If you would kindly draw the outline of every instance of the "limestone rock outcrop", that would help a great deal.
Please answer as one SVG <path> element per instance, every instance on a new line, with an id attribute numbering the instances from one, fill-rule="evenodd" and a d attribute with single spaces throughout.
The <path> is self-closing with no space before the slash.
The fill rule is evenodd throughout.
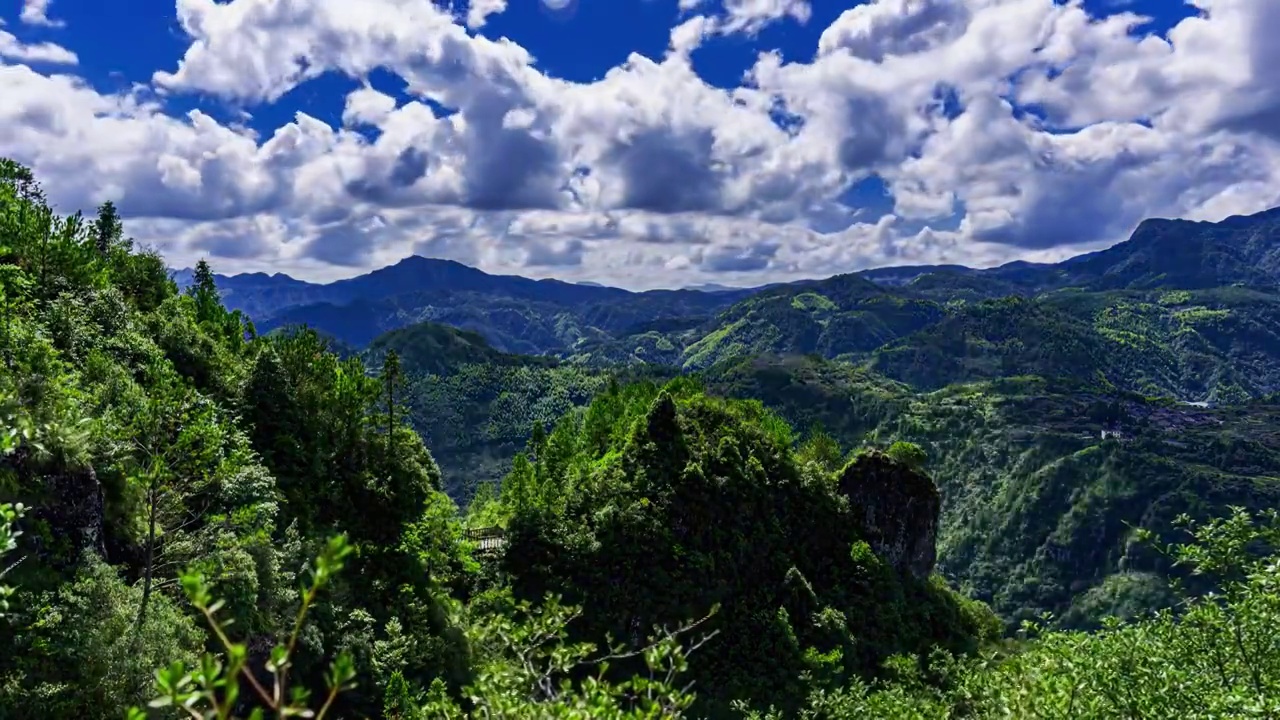
<path id="1" fill-rule="evenodd" d="M 858 457 L 843 469 L 839 479 L 839 491 L 849 498 L 853 516 L 859 522 L 862 535 L 875 553 L 897 571 L 921 579 L 927 578 L 933 571 L 936 561 L 936 544 L 940 513 L 940 496 L 932 478 L 881 453 L 873 452 Z"/>

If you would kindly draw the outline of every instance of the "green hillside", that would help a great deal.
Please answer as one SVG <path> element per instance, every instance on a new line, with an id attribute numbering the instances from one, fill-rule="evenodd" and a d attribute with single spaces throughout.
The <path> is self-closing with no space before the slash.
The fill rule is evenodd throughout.
<path id="1" fill-rule="evenodd" d="M 496 351 L 480 334 L 434 323 L 420 323 L 379 336 L 365 351 L 366 361 L 376 367 L 380 367 L 388 353 L 394 352 L 400 356 L 404 371 L 414 374 L 448 374 L 465 365 L 484 364 L 502 367 L 553 367 L 557 364 L 553 359 L 509 354 Z"/>
<path id="2" fill-rule="evenodd" d="M 803 675 L 814 674 L 824 685 L 875 674 L 882 660 L 896 652 L 926 652 L 936 644 L 958 652 L 971 651 L 995 626 L 987 610 L 956 595 L 931 576 L 938 499 L 930 479 L 881 455 L 866 455 L 836 473 L 799 461 L 792 450 L 792 429 L 755 402 L 717 400 L 703 395 L 692 383 L 678 382 L 661 390 L 653 384 L 613 388 L 533 441 L 503 484 L 495 509 L 475 508 L 504 516 L 511 548 L 503 559 L 516 594 L 536 599 L 550 590 L 586 608 L 579 631 L 587 638 L 616 637 L 639 641 L 641 628 L 674 625 L 719 607 L 702 631 L 720 633 L 723 639 L 707 648 L 690 670 L 690 679 L 704 689 L 693 711 L 728 717 L 732 699 L 800 705 L 807 690 Z"/>
<path id="3" fill-rule="evenodd" d="M 844 448 L 887 447 L 900 440 L 916 443 L 926 451 L 928 471 L 936 478 L 943 499 L 939 543 L 939 570 L 1013 623 L 1050 610 L 1072 625 L 1091 625 L 1110 610 L 1126 606 L 1143 610 L 1168 604 L 1170 596 L 1162 584 L 1131 584 L 1105 607 L 1097 607 L 1099 594 L 1134 576 L 1158 578 L 1170 570 L 1166 562 L 1132 543 L 1134 528 L 1148 529 L 1169 543 L 1178 535 L 1172 520 L 1182 513 L 1201 519 L 1221 516 L 1231 505 L 1261 510 L 1280 504 L 1280 407 L 1261 403 L 1210 409 L 1048 381 L 1032 377 L 956 386 L 919 395 L 839 363 L 794 359 L 759 359 L 721 370 L 708 385 L 715 393 L 758 398 L 800 428 L 820 428 Z M 1138 599 L 1124 597 L 1129 592 L 1146 594 Z"/>
<path id="4" fill-rule="evenodd" d="M 1280 387 L 1280 296 L 1236 288 L 1222 290 L 1094 293 L 1061 290 L 1034 300 L 1017 297 L 967 304 L 953 308 L 943 320 L 875 350 L 868 357 L 868 368 L 921 389 L 936 389 L 955 383 L 1027 374 L 1079 380 L 1096 386 L 1191 401 L 1229 403 L 1269 395 Z"/>
<path id="5" fill-rule="evenodd" d="M 0 160 L 0 718 L 23 720 L 313 717 L 676 720 L 680 718 L 1268 718 L 1280 709 L 1280 514 L 1280 408 L 1268 383 L 1271 296 L 1235 288 L 1081 293 L 941 306 L 844 277 L 824 291 L 773 288 L 729 313 L 753 355 L 711 351 L 692 378 L 673 367 L 562 361 L 509 354 L 478 334 L 430 323 L 395 329 L 354 356 L 339 338 L 285 325 L 261 336 L 248 317 L 225 306 L 213 270 L 202 260 L 181 292 L 157 254 L 134 248 L 109 202 L 91 220 L 55 214 L 28 169 Z M 605 307 L 590 322 L 625 336 L 694 334 L 708 325 L 688 309 L 648 321 Z M 793 345 L 842 316 L 868 331 L 844 361 L 794 353 Z M 1122 389 L 1142 385 L 1202 389 L 1220 405 L 1193 405 Z M 935 390 L 913 360 L 895 381 L 881 362 L 910 352 L 951 375 Z M 518 291 L 576 298 L 577 288 L 513 282 Z M 966 350 L 949 365 L 928 347 Z M 1061 617 L 1014 627 L 1044 610 Z M 1071 348 L 1064 360 L 1032 346 Z M 1198 362 L 1228 366 L 1207 376 Z"/>

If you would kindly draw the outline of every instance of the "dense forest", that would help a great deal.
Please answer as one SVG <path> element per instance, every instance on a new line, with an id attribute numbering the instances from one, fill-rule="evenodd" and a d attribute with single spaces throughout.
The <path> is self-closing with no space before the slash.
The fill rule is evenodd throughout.
<path id="1" fill-rule="evenodd" d="M 953 270 L 923 273 L 892 287 L 858 275 L 752 293 L 637 293 L 508 279 L 499 303 L 484 278 L 453 268 L 470 288 L 422 290 L 460 313 L 456 324 L 388 323 L 381 337 L 354 337 L 267 318 L 281 308 L 331 307 L 350 320 L 365 302 L 410 307 L 402 296 L 359 298 L 357 283 L 327 290 L 277 277 L 225 282 L 203 261 L 179 284 L 158 253 L 133 245 L 110 202 L 92 218 L 57 215 L 27 168 L 0 161 L 0 717 L 9 718 L 679 718 L 1172 718 L 1276 717 L 1280 703 L 1280 518 L 1275 511 L 1280 463 L 1271 294 L 1237 286 L 1219 261 L 1212 283 L 1144 271 L 1120 287 L 1106 256 L 1062 269 L 1005 271 L 998 283 Z M 468 331 L 494 316 L 508 344 Z M 974 297 L 977 286 L 1010 288 L 1006 298 Z M 523 292 L 519 316 L 498 310 Z"/>

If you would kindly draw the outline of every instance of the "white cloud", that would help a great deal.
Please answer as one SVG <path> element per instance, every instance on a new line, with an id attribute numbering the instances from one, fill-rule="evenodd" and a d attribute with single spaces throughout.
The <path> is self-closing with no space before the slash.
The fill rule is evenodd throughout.
<path id="1" fill-rule="evenodd" d="M 376 90 L 366 85 L 350 93 L 347 97 L 343 115 L 343 122 L 348 125 L 362 123 L 376 126 L 384 122 L 396 108 L 396 100 L 392 97 Z"/>
<path id="2" fill-rule="evenodd" d="M 787 17 L 802 24 L 807 23 L 813 13 L 808 0 L 724 0 L 724 6 L 727 18 L 724 23 L 724 31 L 731 33 L 741 32 L 754 35 L 769 24 Z"/>
<path id="3" fill-rule="evenodd" d="M 274 100 L 292 87 L 330 70 L 361 77 L 379 66 L 391 69 L 437 101 L 454 108 L 480 101 L 495 86 L 517 84 L 519 75 L 530 72 L 530 54 L 510 40 L 493 41 L 480 36 L 470 36 L 445 9 L 428 0 L 367 0 L 355 4 L 341 0 L 236 0 L 227 4 L 208 0 L 177 0 L 178 20 L 193 39 L 176 72 L 158 71 L 153 78 L 158 86 L 174 91 L 197 90 L 243 101 Z"/>
<path id="4" fill-rule="evenodd" d="M 694 50 L 702 44 L 706 37 L 715 31 L 716 25 L 715 20 L 703 15 L 698 15 L 689 18 L 673 28 L 670 33 L 670 49 L 673 53 L 687 57 Z"/>
<path id="5" fill-rule="evenodd" d="M 60 20 L 48 18 L 48 10 L 51 0 L 24 0 L 19 19 L 25 24 L 55 28 L 64 27 L 65 23 Z"/>
<path id="6" fill-rule="evenodd" d="M 953 41 L 966 31 L 970 14 L 970 6 L 962 0 L 881 0 L 847 10 L 823 32 L 819 42 L 819 52 L 827 54 L 843 50 L 854 56 L 878 62 L 888 55 L 902 55 L 926 51 L 948 41 Z"/>
<path id="7" fill-rule="evenodd" d="M 713 15 L 701 15 L 690 17 L 672 29 L 670 44 L 672 52 L 686 57 L 709 36 L 743 34 L 754 37 L 768 25 L 785 19 L 789 19 L 801 24 L 807 23 L 813 14 L 809 0 L 723 0 L 721 13 Z M 704 0 L 680 0 L 679 7 L 683 13 L 711 4 Z"/>
<path id="8" fill-rule="evenodd" d="M 0 58 L 7 58 L 11 60 L 30 62 L 39 62 L 62 65 L 78 65 L 78 58 L 76 54 L 58 45 L 51 43 L 25 44 L 19 41 L 17 37 L 6 31 L 0 29 Z"/>
<path id="9" fill-rule="evenodd" d="M 682 11 L 700 10 L 673 28 L 665 58 L 631 56 L 593 83 L 575 83 L 547 76 L 517 42 L 477 36 L 432 0 L 176 0 L 179 20 L 192 39 L 177 67 L 157 70 L 153 83 L 164 94 L 199 92 L 242 103 L 268 102 L 328 71 L 361 79 L 377 68 L 398 74 L 413 100 L 402 102 L 365 84 L 347 95 L 339 129 L 304 114 L 260 137 L 197 112 L 172 118 L 149 92 L 103 95 L 70 76 L 41 74 L 22 66 L 0 66 L 0 153 L 33 165 L 60 205 L 87 208 L 113 198 L 130 217 L 130 232 L 160 242 L 179 265 L 203 253 L 226 259 L 238 269 L 290 270 L 323 279 L 394 261 L 413 251 L 441 255 L 489 269 L 647 285 L 702 281 L 713 275 L 745 283 L 826 274 L 879 264 L 953 262 L 986 265 L 1018 258 L 1048 259 L 1122 238 L 1142 218 L 1154 215 L 1214 219 L 1280 204 L 1280 75 L 1280 5 L 1252 0 L 1195 0 L 1203 15 L 1183 21 L 1165 37 L 1143 36 L 1135 16 L 1092 17 L 1079 3 L 1044 0 L 877 0 L 847 10 L 822 33 L 814 58 L 787 62 L 772 52 L 759 57 L 744 87 L 723 90 L 699 78 L 688 56 L 711 34 L 756 33 L 769 22 L 811 20 L 807 1 L 728 0 L 717 5 L 681 0 Z M 893 195 L 894 213 L 862 220 L 839 200 L 850 184 L 878 175 Z M 32 62 L 34 48 L 0 32 L 0 55 Z M 473 28 L 506 3 L 472 0 L 463 21 Z"/>
<path id="10" fill-rule="evenodd" d="M 468 28 L 477 29 L 486 24 L 488 16 L 505 12 L 507 5 L 507 0 L 470 0 L 466 20 Z"/>

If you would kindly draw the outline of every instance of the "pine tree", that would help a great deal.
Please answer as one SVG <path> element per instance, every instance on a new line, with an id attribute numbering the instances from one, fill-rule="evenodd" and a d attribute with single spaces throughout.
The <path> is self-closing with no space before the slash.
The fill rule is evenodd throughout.
<path id="1" fill-rule="evenodd" d="M 98 214 L 94 224 L 94 237 L 96 249 L 100 255 L 106 256 L 112 246 L 119 242 L 123 234 L 122 222 L 112 201 L 107 201 L 98 207 Z"/>
<path id="2" fill-rule="evenodd" d="M 196 301 L 198 321 L 204 322 L 214 318 L 219 307 L 220 301 L 213 273 L 206 260 L 202 259 L 198 261 L 194 273 L 194 282 L 188 292 Z"/>
<path id="3" fill-rule="evenodd" d="M 396 406 L 395 392 L 401 375 L 401 367 L 398 355 L 395 351 L 390 350 L 384 360 L 382 371 L 382 377 L 386 390 L 386 397 L 388 417 L 387 448 L 387 459 L 390 463 L 394 457 L 394 440 L 396 424 L 395 412 Z"/>

